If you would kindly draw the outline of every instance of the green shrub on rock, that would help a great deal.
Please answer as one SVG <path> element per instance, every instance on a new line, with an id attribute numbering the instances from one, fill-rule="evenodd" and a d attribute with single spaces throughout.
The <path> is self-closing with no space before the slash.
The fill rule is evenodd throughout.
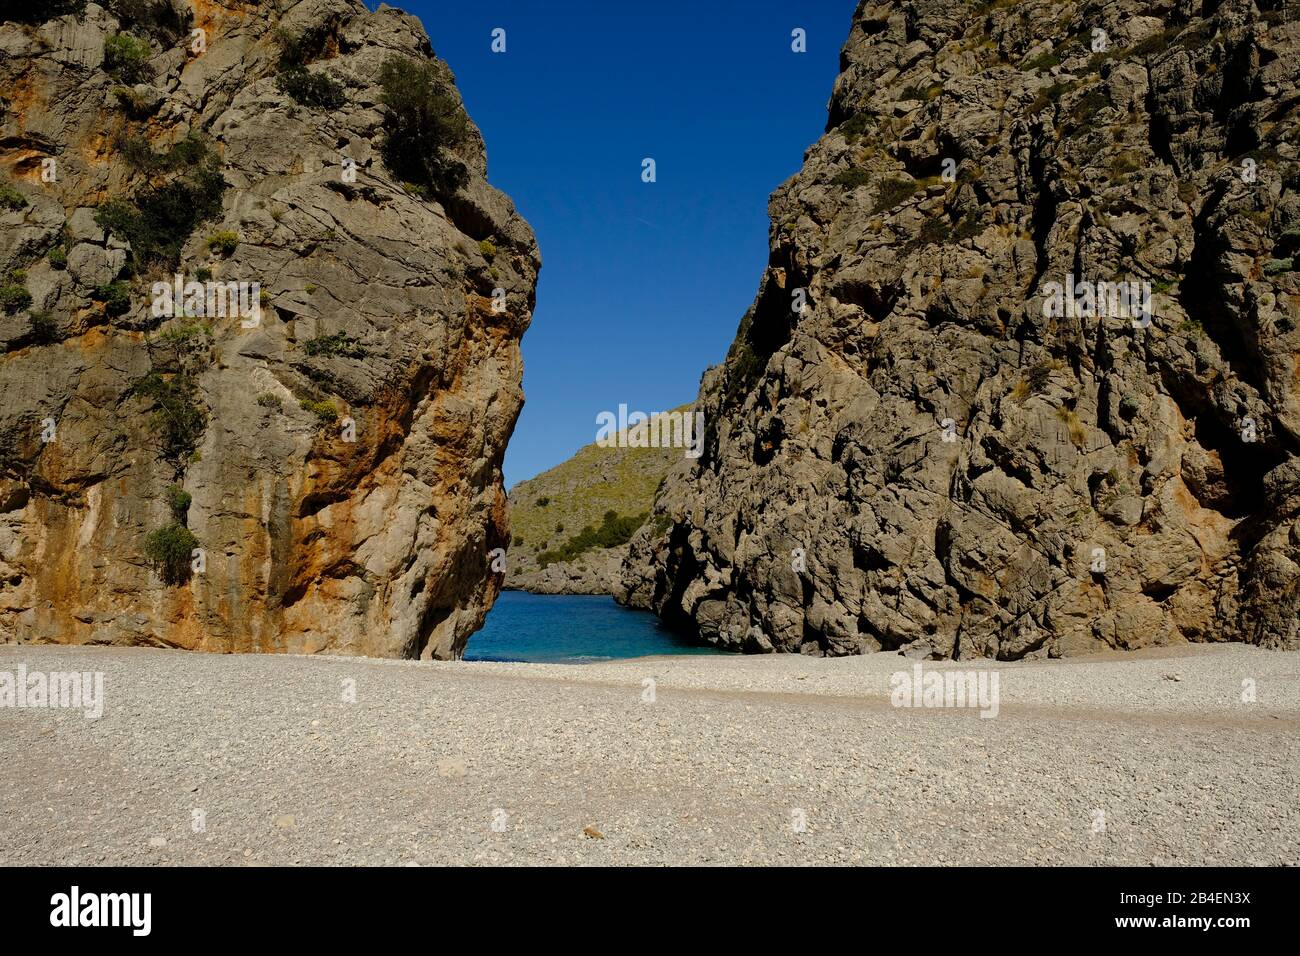
<path id="1" fill-rule="evenodd" d="M 197 223 L 221 211 L 220 196 L 225 184 L 218 171 L 208 170 L 196 172 L 194 180 L 173 182 L 161 187 L 149 187 L 133 201 L 114 199 L 101 206 L 96 214 L 96 223 L 131 242 L 131 258 L 140 265 L 157 264 L 173 269 L 179 261 L 180 249 Z"/>
<path id="2" fill-rule="evenodd" d="M 386 166 L 399 180 L 423 187 L 435 195 L 453 192 L 468 179 L 465 166 L 443 152 L 464 143 L 468 135 L 468 120 L 458 101 L 448 90 L 448 85 L 436 63 L 415 61 L 395 54 L 385 60 L 380 69 L 381 101 L 390 114 L 381 151 Z"/>
<path id="3" fill-rule="evenodd" d="M 184 583 L 190 577 L 192 553 L 198 546 L 198 540 L 189 529 L 178 523 L 174 522 L 152 532 L 145 538 L 143 547 L 144 555 L 165 583 L 172 585 Z"/>
<path id="4" fill-rule="evenodd" d="M 133 166 L 152 175 L 179 173 L 178 177 L 164 183 L 147 185 L 129 199 L 119 197 L 108 200 L 99 207 L 94 217 L 98 225 L 131 243 L 131 260 L 139 273 L 152 264 L 173 270 L 179 263 L 180 249 L 198 224 L 219 214 L 226 185 L 220 171 L 219 159 L 197 133 L 192 133 L 168 150 L 157 154 L 144 140 L 127 139 L 120 148 Z"/>
<path id="5" fill-rule="evenodd" d="M 21 192 L 8 183 L 0 184 L 0 208 L 9 211 L 15 211 L 26 207 L 28 203 L 26 199 Z"/>
<path id="6" fill-rule="evenodd" d="M 46 310 L 34 310 L 29 313 L 29 321 L 33 340 L 38 344 L 48 344 L 53 342 L 58 338 L 59 324 L 52 314 Z"/>
<path id="7" fill-rule="evenodd" d="M 839 171 L 831 180 L 833 184 L 846 189 L 852 189 L 866 185 L 871 182 L 871 175 L 864 169 L 857 167 Z"/>
<path id="8" fill-rule="evenodd" d="M 209 249 L 226 256 L 233 254 L 239 244 L 239 237 L 237 233 L 229 230 L 223 230 L 210 235 L 207 239 L 206 244 Z"/>
<path id="9" fill-rule="evenodd" d="M 312 72 L 301 66 L 294 66 L 279 73 L 276 82 L 279 90 L 289 96 L 300 105 L 327 111 L 340 109 L 346 104 L 346 98 L 344 86 L 323 73 Z"/>
<path id="10" fill-rule="evenodd" d="M 24 286 L 16 284 L 0 285 L 0 306 L 6 314 L 14 314 L 28 307 L 33 301 L 30 293 Z"/>
<path id="11" fill-rule="evenodd" d="M 873 208 L 873 213 L 878 214 L 891 210 L 913 195 L 917 185 L 910 179 L 894 177 L 883 180 L 880 184 L 875 204 Z"/>
<path id="12" fill-rule="evenodd" d="M 104 38 L 104 70 L 127 84 L 143 82 L 149 79 L 147 65 L 151 55 L 151 48 L 147 42 L 128 33 L 117 33 Z"/>
<path id="13" fill-rule="evenodd" d="M 335 355 L 354 358 L 364 358 L 369 354 L 367 349 L 356 339 L 343 332 L 339 332 L 328 336 L 318 336 L 304 342 L 304 349 L 309 356 L 331 356 Z"/>
<path id="14" fill-rule="evenodd" d="M 301 407 L 315 415 L 320 425 L 329 425 L 337 422 L 339 415 L 337 408 L 330 401 L 317 401 L 310 399 L 304 398 L 299 400 Z"/>
<path id="15" fill-rule="evenodd" d="M 206 427 L 206 420 L 197 398 L 197 388 L 188 374 L 178 373 L 167 379 L 155 370 L 132 383 L 130 394 L 150 399 L 157 409 L 151 421 L 158 434 L 159 448 L 164 458 L 179 465 L 192 457 Z"/>
<path id="16" fill-rule="evenodd" d="M 192 502 L 192 496 L 179 485 L 170 485 L 165 493 L 165 498 L 169 508 L 175 520 L 181 523 L 185 521 L 188 510 Z"/>
<path id="17" fill-rule="evenodd" d="M 107 314 L 111 316 L 123 315 L 131 309 L 130 288 L 126 283 L 119 281 L 98 285 L 93 292 L 94 298 L 104 303 Z"/>
<path id="18" fill-rule="evenodd" d="M 600 528 L 587 525 L 575 536 L 558 549 L 544 551 L 537 556 L 538 563 L 543 567 L 555 562 L 572 560 L 592 548 L 609 548 L 626 544 L 647 519 L 648 513 L 631 516 L 618 516 L 614 510 L 605 511 Z"/>

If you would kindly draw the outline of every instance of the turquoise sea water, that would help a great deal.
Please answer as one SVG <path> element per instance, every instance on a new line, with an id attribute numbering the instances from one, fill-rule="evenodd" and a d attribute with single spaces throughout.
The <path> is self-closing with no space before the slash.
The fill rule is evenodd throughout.
<path id="1" fill-rule="evenodd" d="M 536 595 L 517 591 L 503 591 L 487 618 L 484 627 L 469 640 L 464 660 L 552 663 L 581 663 L 654 655 L 707 654 L 726 653 L 711 645 L 696 644 L 661 627 L 653 614 L 622 608 L 609 596 Z"/>

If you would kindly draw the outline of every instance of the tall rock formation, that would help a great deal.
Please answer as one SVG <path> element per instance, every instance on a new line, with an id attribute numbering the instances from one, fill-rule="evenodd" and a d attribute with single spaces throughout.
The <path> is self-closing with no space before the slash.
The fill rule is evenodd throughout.
<path id="1" fill-rule="evenodd" d="M 703 457 L 673 472 L 625 566 L 621 599 L 728 647 L 837 655 L 895 648 L 917 656 L 1017 658 L 1190 641 L 1243 640 L 1274 648 L 1300 648 L 1300 8 L 1293 0 L 1110 2 L 863 2 L 855 12 L 824 136 L 808 151 L 804 168 L 771 197 L 770 261 L 724 365 L 705 374 L 699 401 L 710 427 Z M 1132 283 L 1139 296 L 1087 294 L 1100 283 Z M 1150 289 L 1150 322 L 1139 305 Z"/>
<path id="2" fill-rule="evenodd" d="M 38 0 L 0 25 L 0 271 L 0 398 L 0 641 L 161 645 L 217 651 L 313 652 L 440 658 L 457 656 L 500 590 L 490 554 L 509 543 L 501 460 L 522 403 L 519 340 L 530 319 L 539 260 L 534 236 L 505 196 L 487 184 L 484 145 L 418 20 L 385 6 L 369 13 L 360 1 Z M 196 296 L 159 294 L 175 277 L 205 285 Z M 238 310 L 221 296 L 246 292 Z"/>

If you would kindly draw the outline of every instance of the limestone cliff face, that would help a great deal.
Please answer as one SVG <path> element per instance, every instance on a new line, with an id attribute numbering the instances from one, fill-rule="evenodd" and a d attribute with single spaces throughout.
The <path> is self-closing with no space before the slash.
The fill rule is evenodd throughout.
<path id="1" fill-rule="evenodd" d="M 0 641 L 163 645 L 217 651 L 311 652 L 441 658 L 457 656 L 500 591 L 491 552 L 509 543 L 501 461 L 522 402 L 519 340 L 531 317 L 539 258 L 533 235 L 507 198 L 487 184 L 484 147 L 418 20 L 388 7 L 369 13 L 359 0 L 278 0 L 270 3 L 140 0 L 99 5 L 55 0 L 0 26 L 0 189 L 0 266 L 8 289 L 0 336 Z M 396 126 L 380 75 L 394 57 L 434 82 L 444 125 L 460 135 L 416 161 L 435 171 L 426 183 L 403 183 L 380 153 Z M 216 315 L 157 316 L 153 282 L 258 282 L 260 317 Z"/>
<path id="2" fill-rule="evenodd" d="M 825 134 L 808 152 L 803 170 L 773 194 L 770 263 L 724 365 L 705 374 L 699 401 L 710 425 L 704 456 L 671 476 L 625 567 L 621 599 L 722 644 L 747 649 L 842 654 L 897 648 L 922 656 L 1015 658 L 1186 641 L 1244 640 L 1270 647 L 1300 648 L 1300 123 L 1300 8 L 1293 2 L 912 2 L 862 3 L 854 14 Z M 1085 295 L 1069 310 L 1046 304 L 1057 285 L 1125 281 L 1150 285 L 1150 324 L 1125 307 L 1088 313 Z"/>

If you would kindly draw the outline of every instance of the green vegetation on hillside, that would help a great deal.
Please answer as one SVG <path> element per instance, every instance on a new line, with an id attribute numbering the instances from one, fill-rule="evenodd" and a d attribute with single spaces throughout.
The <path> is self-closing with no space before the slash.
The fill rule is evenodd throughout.
<path id="1" fill-rule="evenodd" d="M 612 548 L 627 543 L 649 515 L 647 511 L 634 516 L 619 516 L 614 510 L 609 510 L 604 514 L 602 523 L 599 528 L 588 525 L 561 547 L 557 549 L 544 551 L 536 557 L 541 568 L 558 561 L 570 561 L 591 548 Z M 562 529 L 563 525 L 557 525 L 557 531 Z"/>
<path id="2" fill-rule="evenodd" d="M 622 545 L 644 523 L 666 474 L 685 455 L 682 448 L 635 448 L 603 447 L 593 444 L 581 448 L 572 458 L 534 478 L 517 484 L 509 494 L 512 539 L 511 566 L 523 571 L 557 561 L 568 561 L 589 550 Z M 566 537 L 563 529 L 580 529 Z"/>

